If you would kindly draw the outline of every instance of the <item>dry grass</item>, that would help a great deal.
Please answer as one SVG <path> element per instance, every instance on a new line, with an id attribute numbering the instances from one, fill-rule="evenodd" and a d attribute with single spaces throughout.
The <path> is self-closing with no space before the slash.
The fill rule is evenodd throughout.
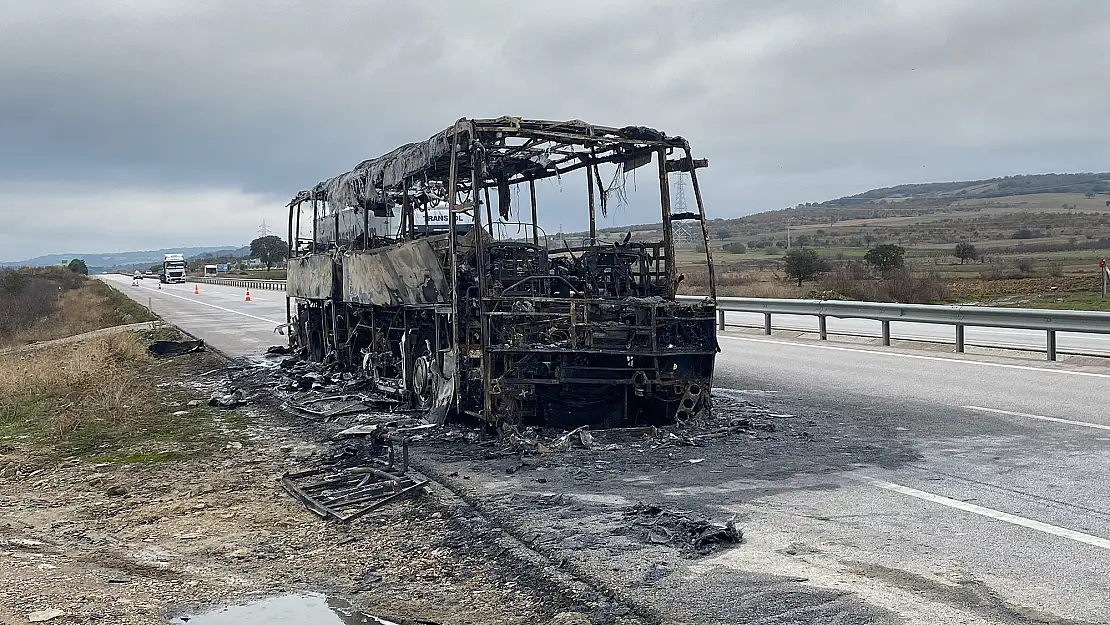
<path id="1" fill-rule="evenodd" d="M 242 413 L 216 411 L 204 405 L 188 406 L 187 400 L 198 399 L 192 392 L 164 382 L 178 381 L 200 367 L 207 369 L 213 364 L 203 352 L 170 359 L 153 359 L 147 352 L 149 333 L 127 333 L 88 338 L 80 342 L 57 345 L 19 354 L 0 355 L 0 443 L 51 457 L 88 457 L 99 462 L 143 462 L 162 461 L 207 454 L 233 440 L 241 439 L 241 431 L 248 421 Z"/>
<path id="2" fill-rule="evenodd" d="M 70 439 L 83 428 L 99 429 L 103 427 L 117 428 L 130 419 L 130 403 L 135 403 L 136 393 L 135 381 L 140 367 L 151 362 L 144 343 L 136 334 L 127 333 L 93 339 L 77 344 L 28 354 L 0 357 L 0 427 L 22 431 L 34 431 L 51 443 Z"/>
<path id="3" fill-rule="evenodd" d="M 100 281 L 83 279 L 81 284 L 75 288 L 58 293 L 56 303 L 51 306 L 44 306 L 33 321 L 28 322 L 0 337 L 0 347 L 11 346 L 62 338 L 113 326 L 150 321 L 155 319 L 144 307 Z"/>
<path id="4" fill-rule="evenodd" d="M 736 297 L 789 298 L 805 297 L 809 290 L 807 287 L 799 287 L 785 279 L 785 276 L 776 271 L 767 269 L 747 270 L 739 265 L 717 264 L 717 296 Z M 686 295 L 706 295 L 709 291 L 708 274 L 703 266 L 684 266 L 679 269 L 684 278 L 680 284 L 679 293 Z"/>

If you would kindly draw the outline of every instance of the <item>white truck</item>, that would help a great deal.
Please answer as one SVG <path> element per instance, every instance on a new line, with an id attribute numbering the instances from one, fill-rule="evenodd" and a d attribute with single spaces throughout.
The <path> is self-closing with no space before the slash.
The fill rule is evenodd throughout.
<path id="1" fill-rule="evenodd" d="M 163 283 L 184 283 L 186 280 L 186 262 L 183 254 L 165 254 L 160 275 L 160 281 Z"/>

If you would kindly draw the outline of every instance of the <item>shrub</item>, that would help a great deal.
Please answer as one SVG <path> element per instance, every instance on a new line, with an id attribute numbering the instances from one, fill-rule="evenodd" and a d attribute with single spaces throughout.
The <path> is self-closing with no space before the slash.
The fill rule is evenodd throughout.
<path id="1" fill-rule="evenodd" d="M 864 257 L 864 261 L 884 274 L 904 266 L 905 249 L 900 246 L 892 244 L 883 244 L 869 250 Z"/>
<path id="2" fill-rule="evenodd" d="M 798 286 L 801 286 L 803 281 L 812 280 L 829 269 L 828 262 L 814 251 L 805 249 L 795 249 L 787 252 L 784 258 L 786 274 L 791 280 L 797 280 Z"/>

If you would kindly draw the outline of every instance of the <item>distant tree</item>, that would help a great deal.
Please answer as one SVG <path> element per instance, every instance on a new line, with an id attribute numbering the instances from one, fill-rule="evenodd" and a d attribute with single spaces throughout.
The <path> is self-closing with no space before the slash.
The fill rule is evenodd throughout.
<path id="1" fill-rule="evenodd" d="M 153 264 L 149 269 L 150 273 L 160 274 L 163 270 L 163 265 L 161 264 Z"/>
<path id="2" fill-rule="evenodd" d="M 268 235 L 253 240 L 250 245 L 250 258 L 258 259 L 270 270 L 272 266 L 285 260 L 288 252 L 286 241 L 275 235 Z"/>
<path id="3" fill-rule="evenodd" d="M 786 253 L 784 258 L 786 275 L 793 280 L 797 280 L 798 286 L 801 286 L 803 281 L 813 279 L 829 270 L 827 261 L 814 250 L 804 249 L 792 249 Z"/>
<path id="4" fill-rule="evenodd" d="M 884 275 L 893 270 L 904 267 L 904 261 L 905 249 L 899 245 L 891 244 L 883 244 L 870 249 L 864 256 L 864 261 L 869 265 L 877 269 Z"/>
<path id="5" fill-rule="evenodd" d="M 743 243 L 739 242 L 732 242 L 724 245 L 722 249 L 726 252 L 737 254 L 743 254 L 747 252 L 747 247 Z"/>
<path id="6" fill-rule="evenodd" d="M 1011 239 L 1031 239 L 1035 236 L 1033 231 L 1029 229 L 1020 229 L 1016 231 L 1011 235 Z"/>
<path id="7" fill-rule="evenodd" d="M 977 250 L 973 244 L 966 242 L 956 243 L 954 255 L 959 258 L 962 265 L 968 261 L 974 261 L 978 259 L 979 255 Z"/>
<path id="8" fill-rule="evenodd" d="M 803 247 L 810 245 L 812 241 L 811 237 L 809 235 L 801 234 L 794 239 L 798 246 Z"/>
<path id="9" fill-rule="evenodd" d="M 68 269 L 72 272 L 84 275 L 88 275 L 88 268 L 85 262 L 81 259 L 72 259 L 68 265 Z"/>

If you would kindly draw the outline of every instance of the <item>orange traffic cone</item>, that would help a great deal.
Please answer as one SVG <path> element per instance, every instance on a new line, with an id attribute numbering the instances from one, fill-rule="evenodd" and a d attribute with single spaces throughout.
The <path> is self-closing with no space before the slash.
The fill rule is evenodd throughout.
<path id="1" fill-rule="evenodd" d="M 199 295 L 199 285 L 195 285 L 194 289 L 194 293 L 195 295 Z"/>
<path id="2" fill-rule="evenodd" d="M 251 300 L 250 292 L 249 291 L 249 287 L 246 291 L 246 295 L 245 300 L 246 302 L 250 302 Z"/>

